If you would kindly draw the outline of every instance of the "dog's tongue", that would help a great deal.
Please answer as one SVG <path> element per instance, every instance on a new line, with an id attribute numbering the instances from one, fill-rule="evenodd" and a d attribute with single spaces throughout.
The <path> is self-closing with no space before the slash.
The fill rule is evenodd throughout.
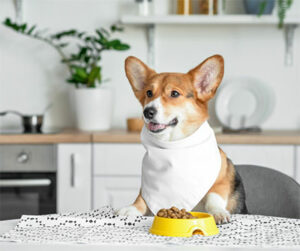
<path id="1" fill-rule="evenodd" d="M 158 124 L 150 122 L 148 125 L 149 129 L 149 130 L 154 131 L 155 131 L 164 129 L 168 126 L 163 124 Z"/>

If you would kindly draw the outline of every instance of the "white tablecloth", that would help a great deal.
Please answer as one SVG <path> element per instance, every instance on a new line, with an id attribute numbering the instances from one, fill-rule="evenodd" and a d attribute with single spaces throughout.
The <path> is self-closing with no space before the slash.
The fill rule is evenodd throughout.
<path id="1" fill-rule="evenodd" d="M 188 238 L 183 238 L 165 237 L 153 235 L 148 232 L 154 217 L 115 216 L 112 208 L 108 207 L 104 207 L 87 213 L 63 215 L 29 216 L 23 216 L 16 227 L 0 237 L 0 241 L 5 242 L 34 243 L 45 244 L 64 243 L 62 244 L 79 243 L 83 244 L 128 245 L 132 245 L 136 246 L 141 245 L 170 245 L 212 247 L 258 247 L 300 248 L 300 220 L 253 215 L 232 215 L 232 222 L 219 226 L 220 234 L 209 237 L 198 235 Z"/>

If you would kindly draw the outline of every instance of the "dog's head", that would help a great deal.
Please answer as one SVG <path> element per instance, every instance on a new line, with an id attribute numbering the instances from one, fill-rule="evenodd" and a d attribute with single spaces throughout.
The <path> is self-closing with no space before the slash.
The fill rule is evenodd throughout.
<path id="1" fill-rule="evenodd" d="M 193 133 L 208 117 L 208 112 L 207 103 L 214 95 L 222 79 L 224 71 L 224 61 L 221 55 L 216 55 L 208 58 L 199 65 L 191 70 L 187 73 L 157 73 L 146 65 L 139 59 L 131 56 L 126 59 L 125 64 L 125 69 L 127 77 L 131 85 L 135 95 L 143 106 L 143 112 L 146 128 L 154 135 L 163 140 L 177 140 L 185 137 Z"/>

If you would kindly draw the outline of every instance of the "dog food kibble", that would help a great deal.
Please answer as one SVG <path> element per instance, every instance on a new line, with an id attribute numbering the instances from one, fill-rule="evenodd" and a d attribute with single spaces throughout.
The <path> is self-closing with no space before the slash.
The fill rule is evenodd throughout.
<path id="1" fill-rule="evenodd" d="M 195 217 L 184 209 L 179 210 L 179 209 L 173 206 L 169 209 L 161 209 L 157 212 L 157 216 L 166 218 L 181 219 L 193 219 L 197 218 Z"/>

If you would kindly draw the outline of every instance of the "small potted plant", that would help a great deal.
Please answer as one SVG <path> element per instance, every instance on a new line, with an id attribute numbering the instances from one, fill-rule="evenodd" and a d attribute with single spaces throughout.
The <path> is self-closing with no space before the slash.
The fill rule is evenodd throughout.
<path id="1" fill-rule="evenodd" d="M 122 42 L 118 39 L 111 38 L 112 33 L 124 30 L 116 25 L 112 25 L 109 31 L 102 28 L 96 29 L 93 34 L 72 29 L 51 34 L 46 34 L 37 29 L 35 25 L 29 27 L 26 23 L 18 24 L 13 22 L 8 18 L 4 21 L 4 25 L 22 34 L 46 43 L 55 49 L 61 57 L 61 62 L 66 65 L 69 72 L 69 77 L 66 81 L 74 86 L 73 97 L 73 104 L 76 115 L 77 127 L 82 130 L 105 130 L 110 129 L 111 125 L 112 101 L 112 94 L 110 88 L 103 86 L 103 80 L 100 62 L 101 62 L 101 55 L 104 51 L 111 50 L 122 51 L 127 50 L 131 47 L 127 44 Z M 77 49 L 72 53 L 66 53 L 66 48 L 75 44 Z"/>

